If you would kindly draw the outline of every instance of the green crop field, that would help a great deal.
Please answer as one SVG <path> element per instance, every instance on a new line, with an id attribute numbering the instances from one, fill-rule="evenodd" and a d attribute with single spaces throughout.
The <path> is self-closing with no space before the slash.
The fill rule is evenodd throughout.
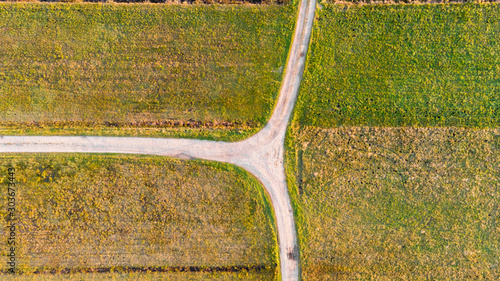
<path id="1" fill-rule="evenodd" d="M 303 280 L 496 280 L 500 279 L 500 115 L 500 4 L 373 5 L 352 5 L 324 4 L 318 10 L 305 72 L 287 141 L 286 163 L 289 187 L 296 214 L 301 251 L 302 274 Z"/>
<path id="2" fill-rule="evenodd" d="M 197 137 L 223 139 L 236 139 L 244 137 L 262 127 L 270 115 L 278 92 L 294 25 L 295 5 L 275 6 L 239 5 L 187 5 L 120 4 L 0 3 L 0 134 L 63 134 L 169 136 Z"/>
<path id="3" fill-rule="evenodd" d="M 272 209 L 263 189 L 256 180 L 241 169 L 230 165 L 199 161 L 182 161 L 162 157 L 76 154 L 7 154 L 0 157 L 0 171 L 4 188 L 1 196 L 0 215 L 6 219 L 8 198 L 7 188 L 9 167 L 15 167 L 17 232 L 16 241 L 17 270 L 27 274 L 41 272 L 76 272 L 71 275 L 61 274 L 61 278 L 72 276 L 101 276 L 95 273 L 87 275 L 80 273 L 102 268 L 125 273 L 102 273 L 110 278 L 125 279 L 131 276 L 154 279 L 158 274 L 127 273 L 132 268 L 157 268 L 164 271 L 175 280 L 184 280 L 198 276 L 211 276 L 217 280 L 231 280 L 239 276 L 247 276 L 250 280 L 272 279 L 276 276 L 278 251 Z M 0 236 L 6 242 L 10 232 L 6 227 L 1 227 Z M 5 253 L 9 252 L 7 243 L 1 243 L 0 250 Z M 3 271 L 8 270 L 6 255 L 1 267 Z M 197 272 L 174 273 L 180 270 L 193 270 Z M 47 273 L 36 274 L 41 279 Z"/>
<path id="4" fill-rule="evenodd" d="M 342 126 L 450 126 L 484 128 L 497 127 L 500 123 L 500 24 L 500 4 L 483 4 L 389 5 L 338 5 L 326 4 L 317 14 L 311 46 L 297 107 L 299 124 L 323 127 Z"/>
<path id="5" fill-rule="evenodd" d="M 399 128 L 345 127 L 330 129 L 304 127 L 295 131 L 293 143 L 289 143 L 288 162 L 290 184 L 298 214 L 297 218 L 301 248 L 303 280 L 498 280 L 500 276 L 500 151 L 500 129 L 479 130 L 459 128 Z"/>

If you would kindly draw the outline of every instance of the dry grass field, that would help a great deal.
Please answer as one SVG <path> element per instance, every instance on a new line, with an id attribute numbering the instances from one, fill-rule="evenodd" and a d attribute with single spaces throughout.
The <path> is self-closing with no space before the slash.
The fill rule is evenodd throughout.
<path id="1" fill-rule="evenodd" d="M 500 129 L 479 130 L 455 128 L 396 128 L 344 127 L 329 129 L 303 127 L 294 132 L 294 144 L 289 143 L 288 163 L 291 187 L 298 213 L 299 236 L 301 240 L 303 280 L 499 280 L 500 273 Z"/>
<path id="2" fill-rule="evenodd" d="M 195 161 L 174 160 L 162 157 L 74 154 L 20 154 L 0 156 L 0 171 L 5 188 L 8 168 L 14 166 L 17 186 L 17 242 L 18 270 L 25 273 L 77 271 L 102 268 L 117 270 L 138 267 L 148 267 L 174 271 L 189 267 L 202 271 L 225 268 L 221 271 L 231 271 L 235 267 L 240 269 L 236 272 L 221 272 L 221 280 L 229 280 L 239 274 L 249 274 L 251 280 L 259 280 L 258 276 L 274 276 L 277 263 L 277 245 L 271 208 L 263 189 L 256 180 L 241 169 L 229 165 Z M 0 215 L 5 218 L 7 210 L 7 192 L 2 192 Z M 0 237 L 7 239 L 8 234 L 4 226 L 0 231 Z M 210 275 L 209 272 L 193 272 L 193 276 Z M 7 251 L 7 243 L 0 243 L 1 252 Z M 6 271 L 6 263 L 2 261 L 2 269 Z"/>

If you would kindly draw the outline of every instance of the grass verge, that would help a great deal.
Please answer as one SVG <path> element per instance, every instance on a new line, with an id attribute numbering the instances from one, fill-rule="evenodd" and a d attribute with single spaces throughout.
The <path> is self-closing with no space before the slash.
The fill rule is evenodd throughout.
<path id="1" fill-rule="evenodd" d="M 11 124 L 0 128 L 0 135 L 20 135 L 24 136 L 29 135 L 35 136 L 46 135 L 69 136 L 116 136 L 139 137 L 180 138 L 187 138 L 211 140 L 235 141 L 247 138 L 259 131 L 259 129 L 246 126 L 236 127 L 219 127 L 215 128 L 207 127 L 160 127 L 156 126 L 140 127 L 116 126 L 102 125 L 88 126 L 52 124 L 50 125 L 31 122 L 25 126 L 21 123 Z"/>

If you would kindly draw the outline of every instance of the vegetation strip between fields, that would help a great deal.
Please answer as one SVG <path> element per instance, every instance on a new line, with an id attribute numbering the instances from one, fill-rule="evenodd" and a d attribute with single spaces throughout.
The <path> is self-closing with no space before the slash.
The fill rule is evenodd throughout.
<path id="1" fill-rule="evenodd" d="M 140 273 L 155 272 L 233 272 L 250 271 L 255 272 L 271 270 L 268 265 L 240 265 L 236 266 L 217 266 L 213 267 L 191 266 L 163 267 L 112 267 L 80 268 L 46 268 L 29 272 L 22 272 L 16 271 L 15 274 L 63 274 L 86 273 L 109 273 L 116 272 L 125 273 L 136 272 Z M 10 270 L 0 270 L 3 274 L 12 273 Z"/>
<path id="2" fill-rule="evenodd" d="M 151 128 L 209 128 L 242 128 L 246 129 L 255 128 L 256 124 L 248 121 L 244 122 L 238 121 L 234 122 L 224 121 L 198 121 L 189 119 L 185 121 L 181 120 L 166 120 L 123 122 L 114 121 L 92 122 L 50 121 L 44 121 L 40 122 L 36 121 L 24 122 L 8 122 L 0 123 L 1 127 L 9 128 L 24 127 L 39 127 L 37 128 L 46 127 L 54 128 L 63 127 L 92 127 L 99 126 L 111 128 L 144 128 L 142 127 Z"/>

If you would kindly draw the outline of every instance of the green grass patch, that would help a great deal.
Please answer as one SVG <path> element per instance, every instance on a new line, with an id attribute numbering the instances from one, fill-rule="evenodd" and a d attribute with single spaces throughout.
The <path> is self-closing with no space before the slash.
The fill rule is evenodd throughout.
<path id="1" fill-rule="evenodd" d="M 495 280 L 500 278 L 500 167 L 500 133 L 499 129 L 429 128 L 394 128 L 346 127 L 335 129 L 322 129 L 311 127 L 294 130 L 288 139 L 287 168 L 293 201 L 298 208 L 298 229 L 300 237 L 302 266 L 302 276 L 304 280 L 393 280 L 401 279 L 422 280 L 441 280 L 445 279 L 462 280 Z"/>
<path id="2" fill-rule="evenodd" d="M 350 126 L 407 126 L 432 127 L 449 126 L 482 128 L 497 127 L 500 123 L 500 39 L 500 8 L 499 4 L 395 5 L 365 5 L 359 6 L 326 4 L 317 14 L 311 47 L 297 108 L 299 124 L 323 127 Z"/>
<path id="3" fill-rule="evenodd" d="M 260 129 L 246 126 L 242 127 L 222 127 L 214 128 L 202 126 L 198 128 L 182 127 L 157 127 L 153 126 L 143 127 L 113 126 L 99 125 L 91 126 L 72 124 L 71 125 L 30 123 L 17 124 L 12 123 L 7 126 L 0 128 L 0 135 L 30 135 L 34 136 L 47 135 L 70 136 L 118 136 L 137 137 L 186 138 L 212 140 L 216 140 L 235 141 L 248 138 Z"/>
<path id="4" fill-rule="evenodd" d="M 0 126 L 24 122 L 37 122 L 42 125 L 76 127 L 89 122 L 103 125 L 111 123 L 126 127 L 153 122 L 185 122 L 190 121 L 220 124 L 229 121 L 235 129 L 250 130 L 262 127 L 270 115 L 280 86 L 294 25 L 296 5 L 279 6 L 169 5 L 133 4 L 129 5 L 103 4 L 24 3 L 20 4 L 2 3 L 0 8 Z M 22 134 L 22 125 L 10 129 Z M 37 133 L 52 134 L 50 128 Z M 89 125 L 87 130 L 92 130 L 95 125 Z"/>
<path id="5" fill-rule="evenodd" d="M 78 272 L 106 268 L 119 273 L 102 273 L 106 276 L 124 278 L 130 275 L 142 277 L 152 274 L 129 272 L 129 268 L 157 268 L 164 270 L 174 269 L 169 274 L 180 280 L 189 276 L 221 276 L 220 280 L 231 280 L 239 276 L 249 276 L 250 280 L 273 279 L 277 274 L 277 242 L 272 211 L 269 201 L 258 181 L 243 170 L 232 165 L 199 161 L 184 161 L 162 157 L 85 154 L 12 154 L 0 156 L 0 171 L 3 186 L 7 189 L 8 167 L 14 167 L 17 184 L 16 198 L 17 234 L 16 238 L 17 270 L 26 273 L 26 278 L 35 272 L 68 271 L 77 273 L 60 276 L 86 275 Z M 1 194 L 0 215 L 5 218 L 7 214 L 7 191 Z M 175 277 L 175 272 L 190 267 L 206 272 L 194 272 Z M 0 236 L 6 239 L 10 232 L 4 226 L 0 231 Z M 0 250 L 8 252 L 7 243 L 0 243 Z M 4 261 L 1 270 L 7 270 L 7 265 Z M 223 272 L 218 272 L 217 268 L 225 268 Z M 90 276 L 101 276 L 93 272 Z"/>

